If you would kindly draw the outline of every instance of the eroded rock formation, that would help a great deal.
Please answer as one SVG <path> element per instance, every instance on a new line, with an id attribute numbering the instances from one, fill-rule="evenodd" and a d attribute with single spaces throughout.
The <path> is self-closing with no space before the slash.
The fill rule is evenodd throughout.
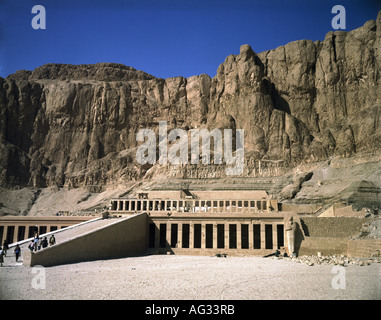
<path id="1" fill-rule="evenodd" d="M 220 65 L 214 78 L 204 74 L 187 78 L 181 77 L 162 79 L 120 64 L 105 63 L 77 66 L 57 64 L 48 64 L 31 71 L 20 70 L 4 79 L 0 78 L 0 187 L 25 186 L 43 187 L 50 186 L 89 187 L 100 188 L 162 174 L 178 178 L 223 178 L 223 170 L 203 165 L 177 167 L 165 166 L 159 169 L 137 164 L 135 156 L 137 146 L 136 135 L 140 128 L 149 128 L 157 131 L 158 121 L 168 121 L 168 129 L 217 128 L 245 129 L 245 168 L 243 176 L 251 177 L 283 174 L 285 170 L 301 164 L 325 160 L 332 156 L 348 157 L 363 153 L 377 153 L 381 148 L 381 12 L 376 21 L 369 21 L 362 27 L 349 32 L 329 32 L 323 41 L 300 40 L 257 55 L 248 44 L 241 46 L 239 55 L 231 55 Z"/>

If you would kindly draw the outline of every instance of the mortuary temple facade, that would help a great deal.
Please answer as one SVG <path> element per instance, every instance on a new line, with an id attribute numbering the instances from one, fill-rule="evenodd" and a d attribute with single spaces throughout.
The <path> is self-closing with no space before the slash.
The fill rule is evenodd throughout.
<path id="1" fill-rule="evenodd" d="M 287 246 L 284 228 L 284 217 L 290 213 L 280 211 L 281 207 L 277 200 L 265 191 L 257 190 L 224 190 L 220 191 L 183 189 L 181 190 L 166 190 L 138 191 L 134 198 L 121 198 L 111 199 L 109 210 L 110 215 L 119 217 L 142 212 L 146 212 L 149 218 L 148 229 L 148 248 L 157 253 L 194 254 L 208 254 L 225 253 L 261 255 Z"/>

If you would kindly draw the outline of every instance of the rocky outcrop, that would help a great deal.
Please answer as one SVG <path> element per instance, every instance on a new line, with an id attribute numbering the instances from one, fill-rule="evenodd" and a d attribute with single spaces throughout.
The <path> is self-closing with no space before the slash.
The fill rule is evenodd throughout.
<path id="1" fill-rule="evenodd" d="M 19 71 L 5 79 L 0 78 L 0 186 L 11 187 L 16 185 L 41 187 L 50 186 L 87 187 L 97 189 L 161 175 L 198 178 L 220 177 L 218 166 L 210 171 L 202 164 L 177 168 L 141 166 L 136 162 L 136 134 L 140 128 L 154 129 L 157 134 L 159 120 L 167 121 L 168 129 L 217 128 L 245 129 L 245 169 L 242 176 L 251 177 L 279 175 L 300 164 L 324 160 L 332 156 L 347 157 L 363 153 L 377 153 L 381 148 L 381 92 L 380 76 L 381 54 L 381 12 L 376 21 L 369 21 L 362 27 L 349 32 L 329 32 L 323 41 L 300 40 L 257 55 L 248 44 L 241 46 L 239 55 L 231 55 L 220 65 L 214 78 L 204 74 L 187 78 L 181 77 L 162 79 L 120 64 L 103 63 L 77 66 L 57 64 L 48 64 L 31 71 Z M 297 182 L 294 187 L 301 188 Z"/>

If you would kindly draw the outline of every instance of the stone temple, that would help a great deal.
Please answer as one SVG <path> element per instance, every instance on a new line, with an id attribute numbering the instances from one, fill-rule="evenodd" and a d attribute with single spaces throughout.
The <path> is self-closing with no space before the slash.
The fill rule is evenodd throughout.
<path id="1" fill-rule="evenodd" d="M 296 205 L 279 202 L 276 197 L 263 190 L 209 190 L 205 188 L 189 188 L 189 184 L 177 188 L 147 187 L 135 190 L 126 197 L 110 198 L 108 209 L 92 215 L 78 215 L 74 216 L 63 213 L 53 217 L 3 217 L 0 221 L 0 237 L 12 245 L 21 244 L 24 264 L 49 266 L 84 261 L 153 254 L 205 255 L 230 256 L 263 256 L 273 253 L 278 249 L 281 254 L 294 255 L 343 254 L 356 257 L 368 257 L 375 254 L 380 247 L 380 237 L 364 238 L 372 228 L 380 228 L 378 219 L 374 219 L 371 226 L 364 210 L 357 211 L 351 206 L 337 204 L 323 207 Z M 55 235 L 56 244 L 40 250 L 31 252 L 27 247 L 37 231 L 41 238 Z"/>
<path id="2" fill-rule="evenodd" d="M 266 191 L 194 191 L 186 190 L 172 191 L 159 191 L 138 192 L 138 197 L 134 199 L 112 199 L 110 214 L 120 216 L 142 211 L 147 212 L 149 221 L 148 228 L 148 248 L 154 249 L 158 252 L 170 251 L 174 253 L 181 253 L 208 254 L 230 250 L 240 251 L 247 249 L 256 250 L 258 254 L 284 246 L 284 212 L 278 212 L 278 201 L 272 198 Z"/>

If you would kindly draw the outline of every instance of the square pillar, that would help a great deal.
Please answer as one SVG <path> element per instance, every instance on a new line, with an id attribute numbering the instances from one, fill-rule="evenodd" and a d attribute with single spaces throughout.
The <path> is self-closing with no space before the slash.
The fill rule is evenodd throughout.
<path id="1" fill-rule="evenodd" d="M 253 224 L 251 223 L 249 223 L 248 229 L 249 245 L 249 250 L 254 249 L 253 228 Z"/>
<path id="2" fill-rule="evenodd" d="M 273 244 L 273 248 L 276 249 L 278 248 L 278 244 L 277 231 L 277 225 L 278 224 L 274 223 L 272 225 L 272 230 L 273 230 L 272 234 Z"/>
<path id="3" fill-rule="evenodd" d="M 227 249 L 229 248 L 229 223 L 225 223 L 224 230 L 224 235 L 225 239 L 224 244 L 224 248 Z"/>
<path id="4" fill-rule="evenodd" d="M 218 240 L 217 235 L 217 223 L 213 223 L 213 249 L 217 249 L 217 238 Z"/>
<path id="5" fill-rule="evenodd" d="M 192 223 L 190 223 L 189 234 L 189 248 L 194 248 L 194 224 Z"/>
<path id="6" fill-rule="evenodd" d="M 241 249 L 242 241 L 241 227 L 241 223 L 237 223 L 236 232 L 236 245 L 237 249 Z"/>
<path id="7" fill-rule="evenodd" d="M 201 225 L 201 249 L 205 249 L 206 247 L 206 225 L 207 224 L 203 223 Z"/>
<path id="8" fill-rule="evenodd" d="M 155 248 L 159 248 L 160 240 L 160 223 L 158 226 L 155 222 Z"/>
<path id="9" fill-rule="evenodd" d="M 19 229 L 20 226 L 15 226 L 14 230 L 13 241 L 12 243 L 17 242 L 18 235 Z"/>
<path id="10" fill-rule="evenodd" d="M 166 247 L 167 249 L 171 247 L 171 223 L 169 222 L 167 222 L 166 227 L 166 244 L 167 242 Z"/>
<path id="11" fill-rule="evenodd" d="M 266 245 L 265 239 L 266 241 L 265 230 L 265 223 L 263 221 L 260 223 L 260 227 L 261 241 L 261 249 L 265 249 Z"/>
<path id="12" fill-rule="evenodd" d="M 180 248 L 182 248 L 182 227 L 183 223 L 179 222 L 178 225 L 178 240 L 177 244 L 178 243 L 177 247 Z"/>

